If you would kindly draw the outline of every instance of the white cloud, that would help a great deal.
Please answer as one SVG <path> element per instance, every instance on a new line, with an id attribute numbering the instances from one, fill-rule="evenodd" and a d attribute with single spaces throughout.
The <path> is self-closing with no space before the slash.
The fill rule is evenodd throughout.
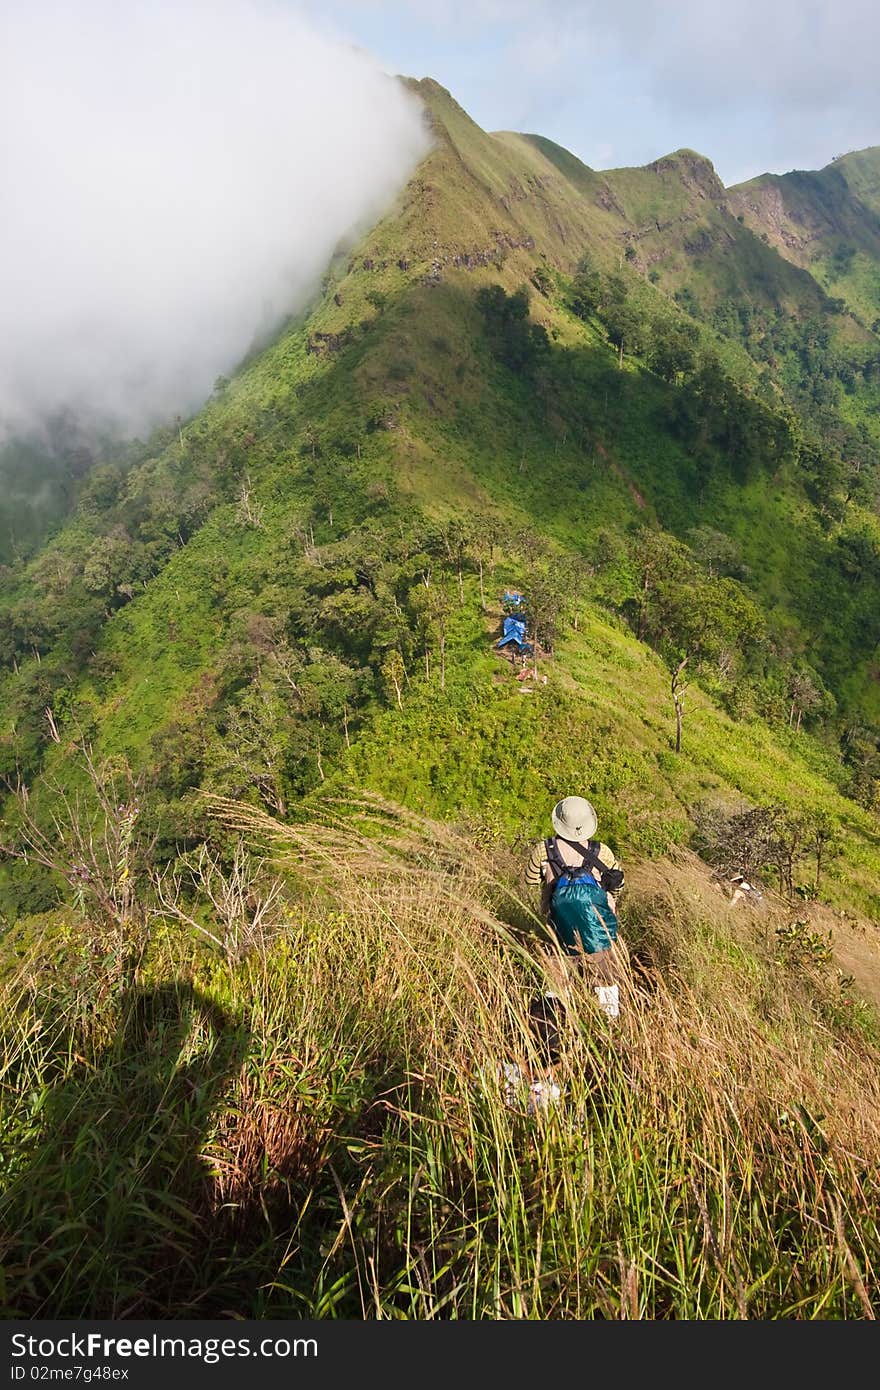
<path id="1" fill-rule="evenodd" d="M 140 429 L 159 416 L 191 409 L 209 390 L 217 374 L 230 371 L 260 333 L 306 300 L 341 236 L 378 216 L 426 148 L 419 105 L 364 54 L 327 38 L 295 11 L 270 0 L 80 0 L 6 0 L 0 63 L 0 423 L 18 427 L 68 403 Z"/>

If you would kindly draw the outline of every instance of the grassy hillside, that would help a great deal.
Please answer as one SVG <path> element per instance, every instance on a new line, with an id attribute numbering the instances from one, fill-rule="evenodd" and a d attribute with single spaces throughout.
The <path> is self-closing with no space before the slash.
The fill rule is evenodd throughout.
<path id="1" fill-rule="evenodd" d="M 775 908 L 754 924 L 735 920 L 685 856 L 633 875 L 629 920 L 634 962 L 620 1025 L 610 1032 L 587 992 L 571 986 L 565 1055 L 554 1071 L 564 1095 L 552 1110 L 529 1113 L 527 1086 L 514 1086 L 506 1101 L 499 1068 L 506 1058 L 543 1076 L 545 1063 L 524 1023 L 528 998 L 545 980 L 538 938 L 504 887 L 508 864 L 441 825 L 350 801 L 340 822 L 295 829 L 219 807 L 220 820 L 268 847 L 287 880 L 286 897 L 254 922 L 230 917 L 224 951 L 201 947 L 192 929 L 170 922 L 155 931 L 134 986 L 98 967 L 74 922 L 51 949 L 19 943 L 19 969 L 3 983 L 5 1070 L 3 1240 L 6 1315 L 460 1318 L 854 1318 L 870 1316 L 877 1256 L 877 1052 L 849 999 L 828 987 L 816 966 L 775 933 Z M 248 879 L 251 906 L 274 891 L 266 866 Z M 328 878 L 327 853 L 342 867 Z"/>
<path id="2" fill-rule="evenodd" d="M 822 170 L 814 172 L 797 171 L 784 175 L 763 175 L 728 191 L 732 208 L 744 218 L 745 223 L 794 264 L 808 269 L 831 296 L 838 297 L 869 327 L 880 318 L 880 150 L 871 148 L 842 156 Z"/>
<path id="3" fill-rule="evenodd" d="M 219 386 L 202 412 L 140 453 L 91 466 L 77 488 L 74 513 L 47 544 L 0 575 L 3 980 L 7 1025 L 8 1306 L 19 1313 L 486 1316 L 867 1316 L 878 1241 L 874 1195 L 880 771 L 880 538 L 874 335 L 739 218 L 707 159 L 683 150 L 644 169 L 597 173 L 539 136 L 483 133 L 440 86 L 419 82 L 436 143 L 395 205 L 357 247 L 335 258 L 310 314 Z M 633 956 L 622 1031 L 609 1036 L 588 992 L 572 986 L 564 1104 L 552 1119 L 505 1107 L 495 1072 L 509 1054 L 537 1066 L 522 1012 L 531 992 L 558 972 L 519 880 L 523 856 L 561 794 L 585 792 L 631 876 L 620 913 Z M 526 592 L 538 660 L 521 668 L 495 651 L 506 588 Z M 766 887 L 763 910 L 730 911 L 715 881 L 741 864 Z M 63 1210 L 70 1242 L 48 1240 Z M 677 748 L 672 677 L 683 714 Z M 587 1188 L 565 1176 L 586 1162 Z"/>
<path id="4" fill-rule="evenodd" d="M 666 255 L 685 259 L 694 286 L 713 262 L 714 234 L 731 220 L 709 162 L 685 150 L 648 168 L 598 176 L 538 137 L 487 136 L 436 83 L 422 83 L 438 142 L 395 207 L 349 259 L 332 267 L 313 315 L 241 371 L 157 456 L 128 468 L 95 468 L 84 483 L 76 519 L 36 560 L 6 576 L 6 783 L 13 788 L 41 770 L 56 777 L 83 736 L 180 795 L 202 782 L 228 790 L 234 771 L 224 747 L 244 719 L 267 757 L 260 719 L 286 721 L 275 800 L 285 805 L 319 785 L 355 732 L 366 740 L 388 699 L 387 662 L 395 652 L 414 691 L 424 659 L 452 620 L 425 607 L 430 569 L 455 590 L 454 572 L 483 566 L 491 591 L 535 571 L 570 568 L 580 607 L 596 622 L 619 622 L 636 600 L 639 528 L 659 526 L 693 544 L 693 572 L 713 572 L 712 537 L 728 537 L 727 569 L 764 616 L 760 647 L 736 658 L 733 679 L 703 668 L 703 685 L 743 718 L 778 713 L 777 739 L 785 730 L 787 669 L 807 665 L 820 695 L 806 719 L 830 742 L 818 761 L 845 787 L 833 742 L 861 719 L 870 731 L 876 712 L 875 523 L 870 503 L 873 462 L 867 450 L 855 486 L 825 440 L 806 454 L 781 382 L 770 387 L 743 348 L 682 311 L 620 246 L 636 244 L 649 213 L 667 233 Z M 773 262 L 780 306 L 808 282 L 734 220 L 734 245 Z M 487 632 L 459 647 L 450 627 L 450 663 L 476 684 Z M 576 291 L 584 255 L 595 265 L 608 302 L 579 307 Z M 521 284 L 530 286 L 534 344 L 504 314 Z M 661 333 L 690 333 L 683 370 L 656 355 Z M 727 270 L 743 296 L 766 283 L 735 250 Z M 614 352 L 611 295 L 617 295 L 638 331 Z M 291 664 L 308 672 L 317 692 L 290 709 Z M 652 640 L 663 658 L 681 639 L 663 615 Z M 500 285 L 502 319 L 489 321 L 479 291 Z M 715 228 L 707 244 L 683 250 L 700 216 Z M 819 294 L 814 288 L 787 318 L 795 327 Z M 653 661 L 642 644 L 637 666 Z"/>

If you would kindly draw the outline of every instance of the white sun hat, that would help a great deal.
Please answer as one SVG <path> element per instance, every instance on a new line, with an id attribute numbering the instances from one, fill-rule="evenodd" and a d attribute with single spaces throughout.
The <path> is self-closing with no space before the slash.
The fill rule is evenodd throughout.
<path id="1" fill-rule="evenodd" d="M 590 802 L 580 796 L 569 796 L 558 802 L 551 813 L 551 821 L 556 834 L 563 839 L 576 842 L 584 843 L 594 835 L 598 824 L 596 812 Z"/>

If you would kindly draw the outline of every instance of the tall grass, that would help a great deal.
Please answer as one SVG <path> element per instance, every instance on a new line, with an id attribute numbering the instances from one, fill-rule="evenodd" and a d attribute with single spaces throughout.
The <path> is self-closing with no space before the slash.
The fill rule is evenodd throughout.
<path id="1" fill-rule="evenodd" d="M 578 975 L 566 976 L 567 1024 L 555 1107 L 531 1112 L 527 1087 L 506 1102 L 498 1066 L 508 1058 L 538 1076 L 544 1063 L 527 1025 L 528 1000 L 562 969 L 527 909 L 511 890 L 513 863 L 440 827 L 372 803 L 333 824 L 291 828 L 230 804 L 216 808 L 226 828 L 268 853 L 289 884 L 284 909 L 243 958 L 214 950 L 178 920 L 158 923 L 134 982 L 82 964 L 88 946 L 81 927 L 24 949 L 3 983 L 2 1126 L 4 1306 L 8 1316 L 273 1316 L 417 1318 L 873 1318 L 880 1242 L 880 1070 L 870 1030 L 837 1006 L 833 980 L 778 960 L 772 921 L 756 929 L 702 892 L 699 865 L 689 859 L 637 871 L 622 910 L 633 950 L 619 1022 L 608 1021 Z"/>

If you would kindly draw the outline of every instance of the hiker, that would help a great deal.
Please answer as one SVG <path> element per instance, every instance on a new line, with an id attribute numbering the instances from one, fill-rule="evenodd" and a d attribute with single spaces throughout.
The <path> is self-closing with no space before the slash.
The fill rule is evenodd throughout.
<path id="1" fill-rule="evenodd" d="M 731 891 L 731 895 L 728 901 L 728 907 L 734 907 L 741 901 L 746 900 L 756 904 L 762 901 L 763 893 L 748 881 L 743 871 L 739 871 L 729 877 L 728 881 Z"/>
<path id="2" fill-rule="evenodd" d="M 624 882 L 624 874 L 614 853 L 606 844 L 592 839 L 599 823 L 593 806 L 583 797 L 569 796 L 558 802 L 550 815 L 555 835 L 533 847 L 525 873 L 527 884 L 542 887 L 541 908 L 565 955 L 586 969 L 601 1008 L 611 1019 L 619 1016 L 618 968 L 616 898 Z"/>

